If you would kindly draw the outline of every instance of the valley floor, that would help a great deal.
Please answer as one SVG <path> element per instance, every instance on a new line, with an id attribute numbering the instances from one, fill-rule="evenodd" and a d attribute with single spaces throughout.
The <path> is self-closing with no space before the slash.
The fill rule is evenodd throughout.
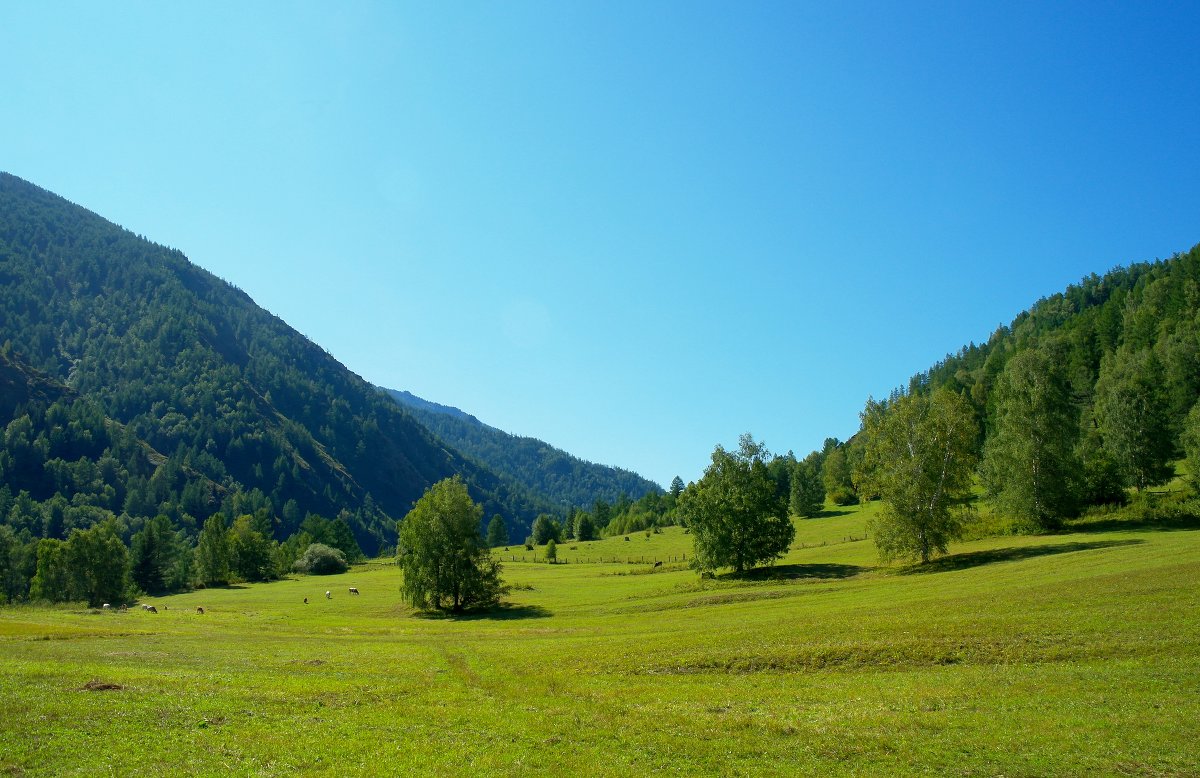
<path id="1" fill-rule="evenodd" d="M 159 613 L 16 607 L 0 610 L 0 774 L 186 774 L 235 775 L 346 774 L 815 775 L 1198 775 L 1197 726 L 1200 714 L 1200 531 L 1132 527 L 1041 537 L 992 538 L 955 545 L 950 555 L 920 571 L 879 567 L 857 508 L 833 516 L 799 522 L 796 546 L 780 564 L 751 580 L 701 580 L 678 559 L 691 545 L 681 530 L 561 546 L 562 565 L 506 561 L 504 578 L 515 587 L 503 612 L 466 618 L 421 618 L 400 604 L 398 568 L 378 561 L 347 573 L 155 598 Z M 665 559 L 664 564 L 594 561 L 599 558 Z"/>

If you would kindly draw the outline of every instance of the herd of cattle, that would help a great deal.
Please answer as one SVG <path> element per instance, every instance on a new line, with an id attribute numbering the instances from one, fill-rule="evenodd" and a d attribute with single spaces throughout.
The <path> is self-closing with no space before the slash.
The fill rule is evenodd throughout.
<path id="1" fill-rule="evenodd" d="M 151 613 L 158 613 L 157 606 L 149 604 L 141 604 L 141 610 Z M 347 592 L 351 595 L 360 595 L 358 587 L 349 587 Z M 101 606 L 103 610 L 114 609 L 110 603 L 105 603 Z M 205 609 L 199 606 L 195 608 L 198 615 L 204 615 Z M 125 613 L 128 609 L 126 605 L 120 605 L 116 609 Z M 325 591 L 325 598 L 331 600 L 333 596 L 331 591 Z M 309 597 L 304 597 L 303 601 L 305 605 L 309 604 Z M 163 605 L 163 611 L 167 610 L 169 606 Z"/>

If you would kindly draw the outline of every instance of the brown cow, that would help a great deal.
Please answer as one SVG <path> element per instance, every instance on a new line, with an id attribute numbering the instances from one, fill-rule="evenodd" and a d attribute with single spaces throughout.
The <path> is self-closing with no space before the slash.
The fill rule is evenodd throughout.
<path id="1" fill-rule="evenodd" d="M 196 610 L 199 615 L 204 615 L 205 611 L 203 607 L 198 606 Z"/>

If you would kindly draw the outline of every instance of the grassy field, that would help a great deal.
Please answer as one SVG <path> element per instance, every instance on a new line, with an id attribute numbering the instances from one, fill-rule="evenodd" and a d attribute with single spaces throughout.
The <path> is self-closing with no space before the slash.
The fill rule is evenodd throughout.
<path id="1" fill-rule="evenodd" d="M 799 523 L 795 547 L 780 564 L 749 579 L 702 580 L 679 559 L 692 548 L 683 530 L 560 546 L 560 565 L 506 561 L 505 578 L 514 588 L 508 608 L 486 617 L 418 617 L 399 602 L 396 566 L 375 562 L 349 573 L 155 598 L 159 614 L 17 607 L 0 611 L 0 774 L 435 774 L 527 774 L 884 775 L 1200 775 L 1200 532 L 1107 521 L 1055 536 L 986 538 L 956 545 L 951 554 L 920 570 L 880 567 L 864 534 L 865 510 L 855 508 Z"/>

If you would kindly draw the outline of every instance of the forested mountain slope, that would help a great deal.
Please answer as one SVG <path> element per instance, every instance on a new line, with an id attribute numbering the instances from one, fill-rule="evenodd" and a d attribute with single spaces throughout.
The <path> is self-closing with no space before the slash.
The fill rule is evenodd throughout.
<path id="1" fill-rule="evenodd" d="M 945 387 L 966 398 L 975 416 L 979 477 L 996 512 L 1014 522 L 1014 528 L 1038 531 L 1053 530 L 1088 506 L 1126 502 L 1129 496 L 1169 482 L 1177 473 L 1175 462 L 1183 458 L 1194 477 L 1200 466 L 1200 252 L 1200 245 L 1167 260 L 1135 264 L 1090 277 L 1038 302 L 982 345 L 971 345 L 911 380 L 908 393 L 925 394 Z"/>
<path id="2" fill-rule="evenodd" d="M 1007 326 L 998 327 L 986 344 L 970 344 L 912 379 L 911 389 L 947 387 L 967 392 L 987 430 L 994 406 L 993 389 L 1007 362 L 1017 354 L 1030 349 L 1052 349 L 1063 366 L 1075 402 L 1084 410 L 1092 409 L 1103 373 L 1118 371 L 1118 362 L 1127 362 L 1136 354 L 1153 355 L 1153 363 L 1145 367 L 1155 373 L 1172 427 L 1177 431 L 1200 394 L 1200 245 L 1169 259 L 1115 268 L 1101 277 L 1094 273 L 1060 293 L 1041 299 Z"/>
<path id="3" fill-rule="evenodd" d="M 512 478 L 530 490 L 545 495 L 564 507 L 590 507 L 598 500 L 614 502 L 623 494 L 635 500 L 649 493 L 662 493 L 662 487 L 628 470 L 596 464 L 582 460 L 535 438 L 516 436 L 485 424 L 473 416 L 458 409 L 430 402 L 404 391 L 384 389 L 387 394 L 403 405 L 438 437 L 463 453 L 476 459 L 489 469 Z"/>
<path id="4" fill-rule="evenodd" d="M 971 455 L 1001 531 L 1047 531 L 1092 506 L 1125 503 L 1131 495 L 1167 483 L 1177 474 L 1200 475 L 1200 245 L 1172 258 L 1117 267 L 1101 276 L 1094 273 L 1060 293 L 1043 298 L 980 344 L 971 343 L 913 378 L 889 398 L 868 401 L 879 412 L 912 396 L 930 396 L 943 389 L 965 398 L 973 417 Z M 844 444 L 832 439 L 805 460 L 819 469 L 825 492 L 838 505 L 879 496 L 872 488 L 871 432 L 862 429 Z"/>
<path id="5" fill-rule="evenodd" d="M 192 264 L 180 252 L 153 244 L 57 196 L 10 175 L 0 173 L 0 339 L 5 355 L 6 414 L 0 425 L 24 424 L 19 417 L 44 415 L 61 390 L 67 389 L 93 412 L 118 422 L 126 434 L 164 453 L 177 465 L 150 488 L 156 472 L 129 471 L 129 480 L 105 500 L 82 488 L 72 492 L 98 510 L 144 516 L 163 513 L 190 528 L 238 494 L 250 509 L 268 508 L 276 518 L 275 536 L 290 536 L 306 513 L 346 516 L 366 551 L 394 541 L 393 520 L 403 516 L 427 486 L 444 477 L 461 473 L 488 514 L 501 513 L 515 526 L 527 526 L 549 503 L 456 453 L 370 385 L 240 291 Z M 70 501 L 70 484 L 59 490 Z"/>

